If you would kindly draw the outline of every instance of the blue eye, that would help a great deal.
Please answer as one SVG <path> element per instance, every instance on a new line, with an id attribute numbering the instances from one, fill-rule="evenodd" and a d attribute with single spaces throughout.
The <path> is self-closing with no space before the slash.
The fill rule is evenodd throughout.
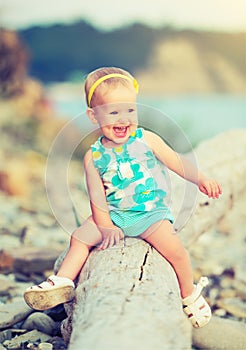
<path id="1" fill-rule="evenodd" d="M 135 111 L 133 108 L 129 108 L 131 109 L 128 109 L 128 113 L 131 113 Z"/>
<path id="2" fill-rule="evenodd" d="M 117 111 L 114 111 L 110 112 L 110 115 L 117 115 L 119 113 Z"/>

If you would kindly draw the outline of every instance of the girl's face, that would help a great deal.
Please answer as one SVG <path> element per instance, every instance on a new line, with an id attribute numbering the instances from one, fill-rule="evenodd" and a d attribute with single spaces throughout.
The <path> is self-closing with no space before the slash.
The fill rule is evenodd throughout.
<path id="1" fill-rule="evenodd" d="M 93 108 L 93 112 L 94 122 L 98 123 L 104 137 L 102 141 L 105 146 L 111 147 L 118 146 L 127 142 L 131 134 L 136 130 L 138 121 L 137 119 L 136 96 L 136 92 L 134 86 L 127 86 L 119 85 L 113 88 L 108 88 L 105 93 L 100 94 L 100 104 L 96 107 Z"/>

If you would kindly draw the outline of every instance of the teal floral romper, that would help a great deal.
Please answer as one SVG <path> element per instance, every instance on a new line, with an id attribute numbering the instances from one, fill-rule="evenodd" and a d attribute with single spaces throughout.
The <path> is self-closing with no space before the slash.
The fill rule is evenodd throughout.
<path id="1" fill-rule="evenodd" d="M 111 219 L 116 226 L 120 227 L 126 236 L 136 237 L 140 235 L 155 222 L 162 220 L 168 220 L 173 223 L 174 219 L 167 202 L 167 193 L 170 194 L 170 187 L 164 165 L 157 159 L 145 141 L 142 128 L 138 128 L 130 137 L 126 143 L 115 148 L 105 148 L 101 142 L 103 135 L 91 146 L 93 155 L 94 164 L 99 173 L 104 185 L 106 198 L 108 205 Z"/>

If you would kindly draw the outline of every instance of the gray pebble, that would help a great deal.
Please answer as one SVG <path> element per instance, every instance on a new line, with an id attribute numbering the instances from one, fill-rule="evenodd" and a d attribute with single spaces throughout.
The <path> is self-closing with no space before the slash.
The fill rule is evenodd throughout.
<path id="1" fill-rule="evenodd" d="M 41 312 L 36 312 L 32 314 L 25 320 L 25 321 L 22 326 L 23 329 L 31 330 L 35 329 L 44 333 L 51 335 L 56 335 L 58 331 L 58 328 L 56 323 L 52 318 L 45 314 Z"/>

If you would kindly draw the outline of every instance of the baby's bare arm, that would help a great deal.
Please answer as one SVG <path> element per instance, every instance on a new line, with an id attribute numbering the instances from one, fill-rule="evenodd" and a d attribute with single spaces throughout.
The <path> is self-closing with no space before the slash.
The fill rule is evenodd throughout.
<path id="1" fill-rule="evenodd" d="M 98 224 L 100 224 L 107 221 L 107 217 L 110 219 L 106 200 L 104 187 L 102 181 L 96 168 L 95 168 L 92 156 L 92 152 L 90 149 L 86 154 L 84 158 L 84 166 L 87 186 L 90 203 L 94 220 Z"/>
<path id="2" fill-rule="evenodd" d="M 92 152 L 90 149 L 86 154 L 84 158 L 84 165 L 86 177 L 87 187 L 90 200 L 90 204 L 94 221 L 96 224 L 102 235 L 102 242 L 99 248 L 104 249 L 118 243 L 120 239 L 124 237 L 122 230 L 118 227 L 114 225 L 110 217 L 103 184 L 98 172 L 94 165 L 92 157 Z"/>
<path id="3" fill-rule="evenodd" d="M 204 174 L 187 159 L 182 155 L 177 153 L 173 150 L 157 135 L 149 131 L 145 131 L 144 134 L 146 141 L 153 152 L 157 158 L 171 170 L 180 176 L 189 181 L 197 185 L 200 191 L 212 198 L 218 198 L 222 191 L 220 184 L 215 180 L 207 178 Z"/>

